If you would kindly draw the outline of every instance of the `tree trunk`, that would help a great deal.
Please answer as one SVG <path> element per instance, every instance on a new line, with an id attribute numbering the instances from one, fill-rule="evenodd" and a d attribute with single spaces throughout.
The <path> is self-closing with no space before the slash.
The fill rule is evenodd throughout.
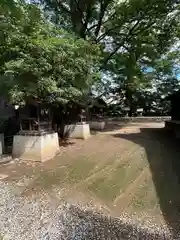
<path id="1" fill-rule="evenodd" d="M 128 115 L 130 117 L 134 116 L 133 115 L 133 105 L 131 103 L 129 107 L 130 109 Z"/>

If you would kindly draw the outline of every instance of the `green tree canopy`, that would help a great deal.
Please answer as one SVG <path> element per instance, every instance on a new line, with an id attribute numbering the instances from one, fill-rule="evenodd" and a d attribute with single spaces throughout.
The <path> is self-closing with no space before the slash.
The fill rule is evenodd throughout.
<path id="1" fill-rule="evenodd" d="M 0 72 L 1 76 L 0 83 L 1 94 L 8 96 L 11 101 L 15 103 L 23 103 L 28 96 L 33 96 L 42 101 L 55 102 L 59 102 L 64 103 L 73 100 L 79 100 L 90 88 L 93 83 L 97 78 L 97 66 L 99 59 L 99 47 L 91 42 L 88 42 L 61 29 L 57 29 L 54 25 L 45 20 L 41 11 L 37 6 L 20 1 L 12 1 L 12 5 L 7 1 L 3 1 L 1 5 L 0 30 L 1 34 L 0 57 Z"/>
<path id="2" fill-rule="evenodd" d="M 50 0 L 40 0 L 38 1 L 44 8 L 45 12 L 49 14 L 50 18 L 55 24 L 75 33 L 82 38 L 101 44 L 102 54 L 101 70 L 104 75 L 111 74 L 111 84 L 105 83 L 103 78 L 100 90 L 104 89 L 110 93 L 113 86 L 118 89 L 122 86 L 126 92 L 127 103 L 131 109 L 133 104 L 134 94 L 141 89 L 146 88 L 150 84 L 151 78 L 148 73 L 147 69 L 152 68 L 156 65 L 158 59 L 162 58 L 176 42 L 179 35 L 178 28 L 180 12 L 180 0 L 140 0 L 129 0 L 125 1 L 113 0 L 62 0 L 58 1 Z"/>

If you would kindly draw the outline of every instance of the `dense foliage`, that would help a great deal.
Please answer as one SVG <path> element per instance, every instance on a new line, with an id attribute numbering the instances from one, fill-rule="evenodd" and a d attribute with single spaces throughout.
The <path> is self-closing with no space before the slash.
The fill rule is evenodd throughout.
<path id="1" fill-rule="evenodd" d="M 37 0 L 44 8 L 45 13 L 48 14 L 50 20 L 58 26 L 73 32 L 82 38 L 93 41 L 100 44 L 103 51 L 101 66 L 101 70 L 104 76 L 103 80 L 96 90 L 102 96 L 110 97 L 114 92 L 126 98 L 126 104 L 130 110 L 130 116 L 135 110 L 135 106 L 138 101 L 136 100 L 140 90 L 142 94 L 146 94 L 145 88 L 153 88 L 154 80 L 157 79 L 158 64 L 163 58 L 178 41 L 179 37 L 179 32 L 180 0 L 141 0 L 143 1 L 135 0 L 120 1 L 116 0 L 63 0 L 59 1 L 49 0 Z M 178 76 L 173 76 L 173 71 L 169 72 L 169 82 Z M 160 85 L 163 86 L 163 79 Z M 150 74 L 148 72 L 153 69 Z"/>
<path id="2" fill-rule="evenodd" d="M 1 76 L 0 87 L 1 93 L 8 97 L 14 103 L 23 103 L 28 96 L 33 96 L 42 101 L 65 103 L 72 100 L 80 100 L 89 89 L 98 76 L 96 65 L 99 59 L 99 50 L 98 46 L 70 34 L 61 29 L 57 29 L 54 25 L 45 20 L 42 13 L 38 7 L 33 4 L 28 4 L 21 1 L 10 1 L 8 0 L 1 3 L 0 34 L 1 32 L 0 57 L 0 72 Z"/>

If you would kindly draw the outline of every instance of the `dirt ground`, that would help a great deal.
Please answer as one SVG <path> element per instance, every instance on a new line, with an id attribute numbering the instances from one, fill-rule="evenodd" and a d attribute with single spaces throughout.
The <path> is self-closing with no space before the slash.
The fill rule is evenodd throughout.
<path id="1" fill-rule="evenodd" d="M 123 214 L 128 214 L 136 218 L 158 222 L 159 223 L 164 222 L 173 229 L 177 229 L 180 221 L 180 142 L 167 134 L 163 129 L 164 123 L 150 123 L 128 124 L 123 125 L 118 123 L 108 126 L 105 132 L 95 133 L 86 141 L 77 140 L 62 144 L 60 153 L 55 159 L 42 164 L 38 163 L 15 161 L 15 162 L 0 166 L 0 177 L 5 181 L 16 182 L 22 179 L 28 179 L 26 185 L 23 180 L 22 183 L 24 189 L 23 195 L 30 197 L 43 191 L 47 192 L 56 199 L 68 201 L 72 203 L 91 204 L 101 208 L 112 215 L 117 217 Z"/>

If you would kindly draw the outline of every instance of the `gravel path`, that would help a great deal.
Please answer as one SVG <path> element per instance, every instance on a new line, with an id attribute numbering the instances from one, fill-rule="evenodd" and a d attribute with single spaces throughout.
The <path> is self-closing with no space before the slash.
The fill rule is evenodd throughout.
<path id="1" fill-rule="evenodd" d="M 112 239 L 149 239 L 174 239 L 166 229 L 162 227 L 152 226 L 151 223 L 147 223 L 145 228 L 143 227 L 131 222 L 129 218 L 124 216 L 121 220 L 105 216 L 97 213 L 89 207 L 83 208 L 65 203 L 60 203 L 51 199 L 49 195 L 41 194 L 40 197 L 36 196 L 29 199 L 24 197 L 21 197 L 20 194 L 23 189 L 22 184 L 8 184 L 0 181 L 0 194 L 1 198 L 0 205 L 0 239 L 7 240 L 32 240 L 70 240 L 101 239 L 105 240 Z"/>

